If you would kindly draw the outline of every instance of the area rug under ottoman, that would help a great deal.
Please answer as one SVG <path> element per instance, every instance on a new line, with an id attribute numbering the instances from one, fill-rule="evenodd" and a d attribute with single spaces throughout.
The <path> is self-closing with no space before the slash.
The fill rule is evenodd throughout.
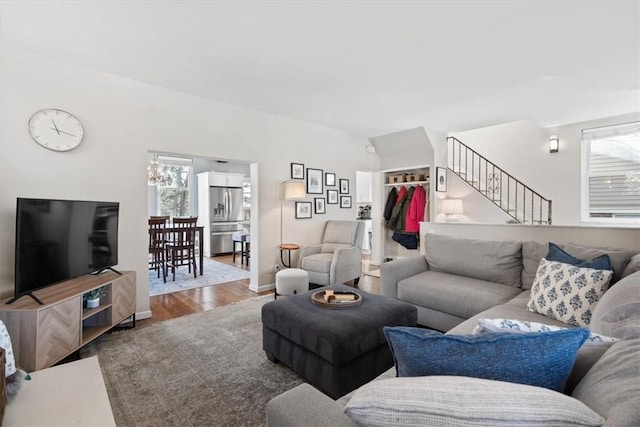
<path id="1" fill-rule="evenodd" d="M 341 309 L 328 309 L 312 303 L 311 296 L 315 290 L 269 302 L 262 307 L 263 347 L 269 360 L 282 362 L 330 397 L 336 399 L 368 382 L 392 366 L 393 359 L 382 330 L 383 326 L 415 326 L 417 322 L 417 309 L 411 304 L 357 290 L 362 298 L 362 303 L 356 307 Z M 331 285 L 321 290 L 354 290 L 344 285 Z"/>

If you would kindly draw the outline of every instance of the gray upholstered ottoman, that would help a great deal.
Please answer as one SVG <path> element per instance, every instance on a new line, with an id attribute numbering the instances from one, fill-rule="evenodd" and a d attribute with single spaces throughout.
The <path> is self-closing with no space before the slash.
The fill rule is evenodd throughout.
<path id="1" fill-rule="evenodd" d="M 392 366 L 393 359 L 382 331 L 382 326 L 415 326 L 417 321 L 417 309 L 411 304 L 357 290 L 363 299 L 361 306 L 345 309 L 327 309 L 311 303 L 312 291 L 287 297 L 265 304 L 262 309 L 263 337 L 263 347 L 269 360 L 282 362 L 330 397 L 336 399 L 371 380 Z M 354 289 L 343 285 L 331 285 L 322 289 L 350 290 Z"/>

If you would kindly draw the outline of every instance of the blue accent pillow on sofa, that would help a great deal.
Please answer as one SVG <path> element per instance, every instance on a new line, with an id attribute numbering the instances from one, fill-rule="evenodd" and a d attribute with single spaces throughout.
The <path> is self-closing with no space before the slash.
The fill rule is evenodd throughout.
<path id="1" fill-rule="evenodd" d="M 388 342 L 396 364 L 398 377 L 409 377 L 435 375 L 447 375 L 473 377 L 538 386 L 562 392 L 575 360 L 577 351 L 590 335 L 588 328 L 578 328 L 549 332 L 534 332 L 526 334 L 512 334 L 499 332 L 476 335 L 447 335 L 426 329 L 407 327 L 384 327 L 383 331 Z"/>
<path id="2" fill-rule="evenodd" d="M 590 260 L 582 260 L 577 258 L 565 251 L 556 244 L 549 242 L 548 247 L 549 247 L 547 255 L 544 258 L 550 261 L 560 262 L 583 268 L 588 268 L 600 270 L 607 270 L 614 271 L 608 254 L 604 254 Z"/>

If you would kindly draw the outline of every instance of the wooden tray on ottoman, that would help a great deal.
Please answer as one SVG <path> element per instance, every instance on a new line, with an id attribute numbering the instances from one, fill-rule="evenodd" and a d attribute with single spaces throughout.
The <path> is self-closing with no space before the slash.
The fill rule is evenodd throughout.
<path id="1" fill-rule="evenodd" d="M 326 291 L 322 290 L 313 293 L 311 297 L 313 303 L 325 308 L 336 309 L 341 309 L 350 308 L 358 306 L 362 303 L 362 298 L 358 293 L 350 291 L 330 290 Z M 335 298 L 326 299 L 324 295 L 328 293 Z"/>

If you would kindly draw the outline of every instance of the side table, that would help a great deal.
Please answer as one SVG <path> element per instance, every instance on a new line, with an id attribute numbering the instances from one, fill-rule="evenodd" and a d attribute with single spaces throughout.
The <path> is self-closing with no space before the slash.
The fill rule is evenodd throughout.
<path id="1" fill-rule="evenodd" d="M 299 249 L 299 245 L 291 243 L 284 243 L 280 245 L 281 260 L 284 267 L 289 268 L 291 267 L 291 251 L 293 250 L 297 250 Z M 285 263 L 284 256 L 284 251 L 287 251 L 288 255 L 288 263 Z"/>

